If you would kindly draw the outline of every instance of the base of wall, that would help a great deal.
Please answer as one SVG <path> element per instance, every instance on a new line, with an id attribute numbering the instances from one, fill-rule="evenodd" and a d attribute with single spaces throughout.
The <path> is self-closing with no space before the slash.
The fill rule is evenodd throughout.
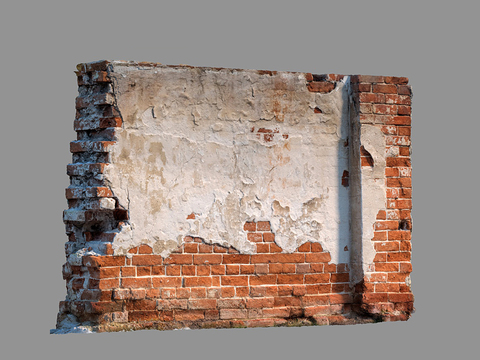
<path id="1" fill-rule="evenodd" d="M 377 315 L 373 317 L 362 316 L 356 313 L 352 312 L 351 313 L 339 315 L 318 315 L 309 317 L 287 318 L 236 319 L 226 320 L 213 320 L 207 321 L 203 320 L 167 321 L 120 322 L 111 322 L 106 324 L 96 325 L 92 325 L 88 323 L 71 325 L 70 327 L 61 327 L 51 330 L 51 334 L 62 334 L 72 332 L 83 332 L 87 333 L 104 332 L 117 332 L 143 330 L 163 330 L 196 329 L 215 329 L 269 327 L 288 327 L 338 325 L 351 325 L 395 321 L 405 321 L 409 318 L 406 314 L 398 315 Z"/>

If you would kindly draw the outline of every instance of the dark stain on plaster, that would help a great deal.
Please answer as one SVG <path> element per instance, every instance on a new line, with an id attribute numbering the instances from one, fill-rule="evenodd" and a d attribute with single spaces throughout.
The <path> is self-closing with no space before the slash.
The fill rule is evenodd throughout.
<path id="1" fill-rule="evenodd" d="M 349 172 L 346 170 L 344 170 L 342 177 L 342 186 L 347 187 L 349 186 Z"/>

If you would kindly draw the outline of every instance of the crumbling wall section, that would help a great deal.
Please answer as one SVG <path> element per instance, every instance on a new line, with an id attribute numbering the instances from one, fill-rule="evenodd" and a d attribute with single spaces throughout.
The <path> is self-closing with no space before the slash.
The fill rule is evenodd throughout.
<path id="1" fill-rule="evenodd" d="M 71 142 L 72 163 L 66 167 L 72 183 L 66 190 L 69 208 L 63 213 L 69 240 L 66 245 L 67 260 L 63 271 L 67 286 L 67 298 L 61 302 L 57 325 L 59 333 L 74 324 L 100 331 L 148 328 L 168 329 L 188 326 L 194 328 L 362 323 L 381 320 L 408 320 L 414 306 L 410 286 L 411 217 L 410 118 L 411 93 L 407 78 L 354 76 L 175 66 L 147 63 L 101 61 L 77 66 L 79 93 L 75 125 L 78 140 Z"/>

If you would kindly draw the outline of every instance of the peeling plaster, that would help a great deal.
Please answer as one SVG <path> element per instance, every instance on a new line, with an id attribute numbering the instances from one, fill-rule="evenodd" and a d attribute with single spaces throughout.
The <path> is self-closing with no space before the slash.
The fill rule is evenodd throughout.
<path id="1" fill-rule="evenodd" d="M 373 167 L 362 167 L 361 173 L 362 179 L 362 210 L 363 232 L 362 236 L 363 242 L 363 271 L 365 275 L 371 272 L 370 267 L 373 263 L 375 252 L 373 244 L 371 240 L 374 234 L 374 226 L 378 210 L 386 208 L 386 197 L 385 174 L 386 159 L 383 149 L 385 149 L 385 138 L 380 128 L 370 125 L 365 124 L 361 126 L 360 143 L 372 156 L 374 163 Z"/>
<path id="2" fill-rule="evenodd" d="M 318 241 L 331 254 L 333 262 L 347 262 L 349 254 L 343 250 L 349 243 L 349 190 L 341 185 L 341 176 L 348 167 L 348 150 L 344 145 L 348 132 L 348 96 L 344 82 L 338 83 L 334 91 L 325 94 L 308 92 L 304 74 L 280 72 L 272 76 L 249 70 L 241 71 L 162 67 L 139 71 L 134 67 L 117 62 L 112 68 L 116 102 L 124 121 L 124 127 L 117 132 L 117 142 L 111 148 L 112 165 L 107 168 L 105 178 L 122 207 L 129 210 L 130 220 L 118 232 L 113 243 L 114 254 L 125 254 L 130 248 L 143 244 L 150 244 L 156 253 L 166 256 L 180 244 L 185 235 L 198 236 L 208 242 L 232 246 L 244 253 L 254 253 L 255 247 L 248 239 L 242 225 L 247 221 L 270 221 L 277 243 L 285 252 L 291 252 L 306 241 Z M 315 113 L 315 107 L 322 108 L 322 113 Z M 196 219 L 186 219 L 193 212 Z"/>

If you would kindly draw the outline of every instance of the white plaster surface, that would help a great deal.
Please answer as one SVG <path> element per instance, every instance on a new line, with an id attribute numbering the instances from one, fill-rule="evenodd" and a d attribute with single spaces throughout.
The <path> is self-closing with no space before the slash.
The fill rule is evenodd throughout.
<path id="1" fill-rule="evenodd" d="M 293 251 L 304 242 L 317 241 L 331 254 L 333 263 L 349 262 L 349 253 L 343 249 L 349 244 L 349 188 L 341 185 L 343 171 L 348 169 L 348 148 L 344 146 L 348 133 L 348 97 L 345 84 L 340 82 L 332 92 L 325 94 L 308 92 L 304 74 L 279 72 L 271 76 L 251 70 L 241 70 L 158 66 L 141 70 L 130 64 L 118 62 L 113 64 L 114 95 L 124 122 L 123 128 L 118 131 L 118 140 L 111 150 L 111 165 L 107 167 L 105 177 L 120 205 L 129 210 L 130 219 L 116 236 L 113 247 L 116 254 L 123 254 L 130 248 L 143 243 L 151 245 L 156 253 L 166 256 L 181 243 L 185 235 L 198 236 L 209 242 L 233 246 L 243 253 L 253 253 L 255 248 L 243 228 L 245 221 L 270 221 L 278 245 L 286 252 Z M 272 130 L 271 141 L 266 141 L 259 129 Z M 319 107 L 323 113 L 314 113 L 314 107 Z M 193 213 L 196 219 L 186 219 Z"/>

